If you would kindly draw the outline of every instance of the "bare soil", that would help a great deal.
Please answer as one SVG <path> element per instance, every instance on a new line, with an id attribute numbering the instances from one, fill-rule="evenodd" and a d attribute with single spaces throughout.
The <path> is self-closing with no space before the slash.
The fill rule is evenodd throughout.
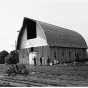
<path id="1" fill-rule="evenodd" d="M 9 76 L 11 77 L 9 77 L 1 73 L 5 71 L 2 71 L 3 65 L 2 67 L 0 66 L 1 71 L 0 72 L 1 75 L 3 75 L 3 77 L 0 76 L 0 78 L 4 78 L 2 79 L 8 78 L 9 82 L 11 79 L 23 81 L 29 83 L 29 85 L 27 83 L 27 86 L 31 86 L 35 86 L 36 83 L 36 86 L 45 86 L 43 87 L 48 86 L 59 86 L 66 87 L 64 86 L 71 87 L 79 87 L 77 86 L 82 87 L 88 86 L 88 66 L 87 64 L 83 64 L 71 65 L 72 64 L 65 65 L 67 64 L 63 65 L 57 64 L 59 65 L 49 66 L 28 66 L 30 72 L 28 76 L 25 76 L 27 77 L 21 75 L 17 75 L 13 77 Z M 23 86 L 21 84 L 21 82 L 19 86 Z M 0 86 L 4 86 L 5 85 L 0 85 Z M 6 85 L 9 86 L 11 85 Z"/>

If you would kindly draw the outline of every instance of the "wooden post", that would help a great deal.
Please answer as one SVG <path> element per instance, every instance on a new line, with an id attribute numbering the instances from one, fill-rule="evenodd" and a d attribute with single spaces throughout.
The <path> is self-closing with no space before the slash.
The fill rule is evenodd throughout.
<path id="1" fill-rule="evenodd" d="M 29 64 L 29 49 L 27 47 L 28 59 L 28 63 L 26 64 Z"/>

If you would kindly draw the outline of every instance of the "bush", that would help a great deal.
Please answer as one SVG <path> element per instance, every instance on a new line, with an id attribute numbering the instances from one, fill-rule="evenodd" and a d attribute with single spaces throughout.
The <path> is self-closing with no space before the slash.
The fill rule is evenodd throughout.
<path id="1" fill-rule="evenodd" d="M 8 65 L 8 67 L 5 72 L 6 74 L 7 72 L 8 76 L 12 75 L 12 74 L 16 75 L 16 72 L 15 65 L 11 64 L 13 65 Z"/>
<path id="2" fill-rule="evenodd" d="M 29 74 L 29 70 L 27 68 L 24 64 L 17 64 L 18 74 L 28 75 Z"/>
<path id="3" fill-rule="evenodd" d="M 5 58 L 9 53 L 7 51 L 3 50 L 4 51 L 0 52 L 0 64 L 4 64 L 5 62 Z"/>
<path id="4" fill-rule="evenodd" d="M 6 71 L 4 72 L 8 74 L 8 76 L 12 75 L 12 74 L 16 75 L 17 74 L 21 74 L 27 76 L 29 73 L 29 71 L 24 64 L 11 64 L 13 65 L 9 65 Z"/>
<path id="5" fill-rule="evenodd" d="M 19 57 L 17 52 L 15 51 L 11 51 L 9 55 L 5 58 L 5 63 L 8 64 L 17 64 L 19 61 Z"/>

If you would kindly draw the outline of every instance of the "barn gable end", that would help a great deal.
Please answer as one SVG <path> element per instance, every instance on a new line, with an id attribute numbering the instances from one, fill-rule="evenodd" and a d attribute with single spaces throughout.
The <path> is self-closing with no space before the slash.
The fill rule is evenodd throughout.
<path id="1" fill-rule="evenodd" d="M 28 25 L 23 25 L 23 27 L 22 28 L 25 28 L 23 29 L 23 32 L 21 36 L 21 39 L 20 39 L 20 47 L 19 47 L 20 49 L 24 49 L 24 48 L 30 48 L 30 47 L 39 47 L 39 46 L 45 46 L 48 45 L 47 40 L 44 31 L 41 26 L 39 25 L 40 24 L 35 22 L 36 23 L 36 27 L 33 27 L 31 26 L 31 27 L 28 27 L 33 24 L 33 26 L 35 26 L 34 23 L 28 23 L 29 24 L 29 26 Z M 31 21 L 28 21 L 31 22 Z M 33 28 L 35 28 L 33 29 Z M 34 22 L 34 21 L 33 22 Z M 25 26 L 25 27 L 24 26 Z M 33 30 L 33 31 L 32 31 Z M 35 31 L 36 30 L 36 31 Z"/>

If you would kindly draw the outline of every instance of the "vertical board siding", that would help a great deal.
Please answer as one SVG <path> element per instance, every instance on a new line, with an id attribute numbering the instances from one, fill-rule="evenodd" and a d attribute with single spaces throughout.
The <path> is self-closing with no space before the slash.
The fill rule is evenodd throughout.
<path id="1" fill-rule="evenodd" d="M 24 64 L 28 64 L 29 63 L 28 54 L 28 53 L 27 49 L 23 49 L 19 51 L 19 62 Z"/>
<path id="2" fill-rule="evenodd" d="M 40 65 L 40 57 L 43 57 L 42 64 L 44 65 L 48 64 L 47 63 L 48 56 L 51 60 L 52 61 L 56 60 L 55 59 L 59 61 L 59 63 L 72 62 L 77 61 L 77 56 L 76 56 L 78 53 L 79 60 L 85 59 L 86 57 L 86 49 L 82 49 L 68 48 L 54 47 L 50 47 L 52 46 L 48 47 L 50 46 L 43 46 L 39 47 L 34 47 L 34 52 L 37 52 L 37 56 L 36 61 L 37 61 L 37 65 Z M 19 62 L 25 64 L 29 64 L 29 58 L 30 48 L 26 49 L 19 50 Z M 55 51 L 56 53 L 56 59 L 55 56 Z"/>

